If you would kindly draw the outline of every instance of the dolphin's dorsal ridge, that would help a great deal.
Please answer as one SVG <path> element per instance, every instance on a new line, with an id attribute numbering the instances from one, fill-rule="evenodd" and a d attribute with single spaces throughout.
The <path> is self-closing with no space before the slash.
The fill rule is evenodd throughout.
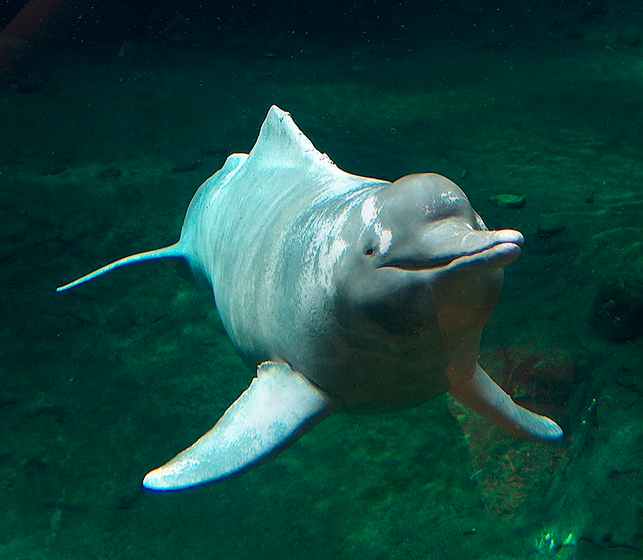
<path id="1" fill-rule="evenodd" d="M 309 170 L 320 166 L 332 174 L 338 170 L 335 165 L 327 155 L 318 151 L 313 144 L 296 125 L 289 113 L 274 105 L 270 109 L 261 127 L 259 135 L 255 144 L 249 155 L 249 163 L 263 167 L 298 168 Z"/>
<path id="2" fill-rule="evenodd" d="M 248 470 L 275 455 L 292 443 L 332 411 L 332 401 L 320 390 L 284 362 L 264 362 L 258 366 L 257 376 L 246 391 L 232 404 L 212 429 L 191 446 L 163 466 L 149 473 L 142 482 L 146 488 L 154 490 L 175 490 L 222 479 Z"/>

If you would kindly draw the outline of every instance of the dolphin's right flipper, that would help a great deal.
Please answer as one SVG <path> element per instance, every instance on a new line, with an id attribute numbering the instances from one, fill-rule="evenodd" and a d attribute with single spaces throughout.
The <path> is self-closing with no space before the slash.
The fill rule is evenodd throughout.
<path id="1" fill-rule="evenodd" d="M 519 405 L 499 386 L 489 376 L 478 363 L 474 375 L 451 385 L 448 391 L 467 407 L 477 412 L 487 419 L 515 436 L 535 441 L 548 441 L 560 439 L 563 435 L 563 431 L 556 422 L 547 417 L 534 413 Z"/>
<path id="2" fill-rule="evenodd" d="M 148 473 L 143 482 L 146 488 L 154 490 L 175 490 L 225 478 L 249 470 L 283 450 L 331 412 L 333 408 L 331 399 L 288 365 L 282 362 L 264 362 L 258 367 L 257 376 L 246 391 L 233 403 L 210 431 L 166 464 Z"/>

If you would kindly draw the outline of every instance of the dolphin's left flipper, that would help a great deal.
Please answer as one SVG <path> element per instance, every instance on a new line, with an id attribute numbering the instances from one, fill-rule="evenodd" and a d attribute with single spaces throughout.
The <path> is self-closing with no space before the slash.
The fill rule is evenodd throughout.
<path id="1" fill-rule="evenodd" d="M 331 412 L 333 407 L 330 398 L 284 362 L 264 362 L 258 367 L 257 376 L 246 391 L 232 404 L 212 429 L 192 445 L 163 466 L 148 473 L 143 482 L 146 488 L 154 490 L 175 490 L 225 478 L 246 471 L 275 455 L 292 443 Z"/>
<path id="2" fill-rule="evenodd" d="M 539 415 L 522 407 L 512 400 L 510 396 L 490 378 L 478 363 L 472 377 L 452 384 L 448 392 L 468 407 L 515 436 L 536 441 L 549 441 L 559 439 L 563 436 L 563 432 L 556 422 L 547 417 Z"/>

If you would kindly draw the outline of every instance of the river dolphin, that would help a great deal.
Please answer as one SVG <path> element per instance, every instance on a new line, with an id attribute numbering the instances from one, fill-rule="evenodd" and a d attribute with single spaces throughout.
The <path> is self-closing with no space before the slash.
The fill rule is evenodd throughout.
<path id="1" fill-rule="evenodd" d="M 482 329 L 498 302 L 503 281 L 503 268 L 519 256 L 524 236 L 512 229 L 489 231 L 458 185 L 438 174 L 412 174 L 392 182 L 348 174 L 317 150 L 285 111 L 272 106 L 251 152 L 231 154 L 221 169 L 201 185 L 189 205 L 178 243 L 170 246 L 126 257 L 57 289 L 62 292 L 121 266 L 152 259 L 175 258 L 187 260 L 193 273 L 211 285 L 218 313 L 234 347 L 256 377 L 213 427 L 194 444 L 144 478 L 146 489 L 173 491 L 239 474 L 276 455 L 334 410 L 374 413 L 415 407 L 445 391 L 511 434 L 540 442 L 562 438 L 562 430 L 554 421 L 521 407 L 490 378 L 477 361 Z"/>

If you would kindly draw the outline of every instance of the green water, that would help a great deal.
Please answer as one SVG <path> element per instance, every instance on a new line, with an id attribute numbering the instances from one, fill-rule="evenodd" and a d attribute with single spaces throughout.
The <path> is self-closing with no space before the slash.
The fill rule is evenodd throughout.
<path id="1" fill-rule="evenodd" d="M 40 62 L 52 78 L 40 91 L 24 94 L 9 86 L 0 91 L 0 381 L 0 556 L 3 560 L 340 558 L 359 559 L 642 559 L 643 338 L 618 343 L 603 338 L 588 322 L 598 287 L 615 275 L 643 279 L 643 130 L 643 47 L 610 43 L 608 32 L 583 39 L 541 37 L 500 46 L 464 40 L 373 42 L 319 39 L 290 42 L 279 56 L 233 42 L 170 43 L 142 41 L 120 58 L 118 44 L 68 45 L 42 50 Z M 201 182 L 219 168 L 229 153 L 249 151 L 270 104 L 287 109 L 312 142 L 347 171 L 391 180 L 414 171 L 436 171 L 459 183 L 489 226 L 519 228 L 528 240 L 520 259 L 507 269 L 502 300 L 484 335 L 480 362 L 504 385 L 559 421 L 568 435 L 561 445 L 546 446 L 515 440 L 441 397 L 415 410 L 380 416 L 333 415 L 277 458 L 237 478 L 180 493 L 158 494 L 142 491 L 141 478 L 205 432 L 252 379 L 226 340 L 209 295 L 175 273 L 170 263 L 153 263 L 121 271 L 69 294 L 55 295 L 55 287 L 115 258 L 176 240 L 189 199 Z M 520 210 L 496 208 L 487 199 L 500 192 L 525 195 L 528 203 Z"/>

